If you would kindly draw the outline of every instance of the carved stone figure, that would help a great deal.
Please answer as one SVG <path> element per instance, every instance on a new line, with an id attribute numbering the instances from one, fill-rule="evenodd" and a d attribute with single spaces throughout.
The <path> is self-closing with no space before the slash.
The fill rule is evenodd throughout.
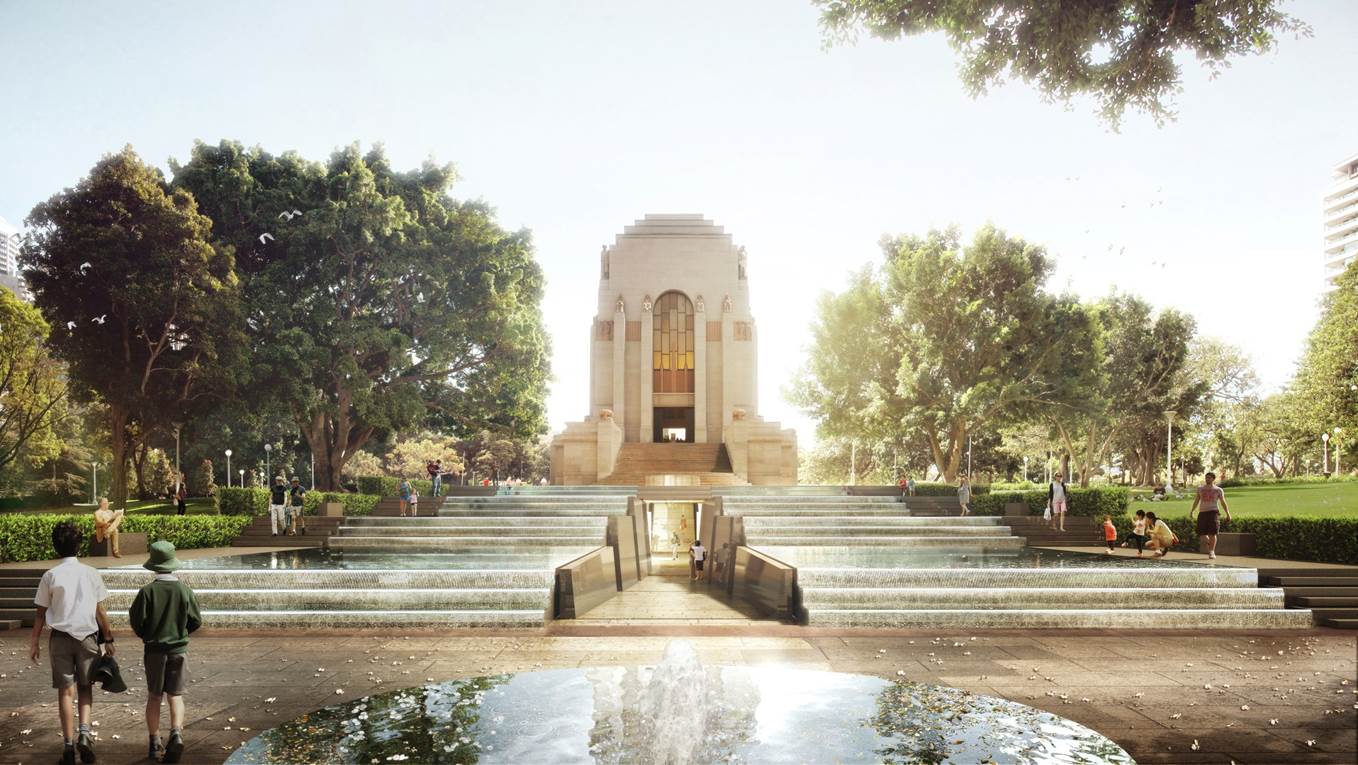
<path id="1" fill-rule="evenodd" d="M 651 296 L 648 294 L 643 297 L 642 303 L 642 308 L 644 312 L 648 313 L 652 311 L 653 303 Z"/>
<path id="2" fill-rule="evenodd" d="M 615 306 L 615 313 L 625 313 L 625 301 L 623 297 L 619 296 L 616 301 Z"/>
<path id="3" fill-rule="evenodd" d="M 729 293 L 723 297 L 722 308 L 723 312 L 730 313 L 733 309 L 733 303 Z"/>
<path id="4" fill-rule="evenodd" d="M 601 421 L 611 421 L 614 416 L 614 412 L 610 409 L 605 408 L 600 410 L 599 416 Z"/>
<path id="5" fill-rule="evenodd" d="M 705 312 L 705 303 L 704 299 L 702 295 L 697 295 L 695 299 L 695 311 L 700 313 Z"/>
<path id="6" fill-rule="evenodd" d="M 610 267 L 608 249 L 607 245 L 602 245 L 600 256 L 601 260 L 601 278 L 605 280 L 610 279 Z"/>
<path id="7" fill-rule="evenodd" d="M 747 277 L 747 260 L 745 247 L 742 245 L 737 248 L 738 256 L 738 278 L 744 281 Z"/>

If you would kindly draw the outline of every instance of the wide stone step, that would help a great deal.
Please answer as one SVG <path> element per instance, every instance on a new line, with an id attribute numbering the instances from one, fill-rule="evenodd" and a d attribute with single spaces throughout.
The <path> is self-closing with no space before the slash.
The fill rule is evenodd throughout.
<path id="1" fill-rule="evenodd" d="M 837 517 L 833 516 L 785 515 L 758 515 L 744 517 L 743 522 L 747 529 L 794 524 L 803 527 L 828 527 L 833 528 L 863 526 L 886 527 L 936 527 L 945 526 L 950 528 L 971 527 L 1008 527 L 1000 517 L 972 516 L 944 520 L 936 517 L 919 517 L 880 515 Z"/>
<path id="2" fill-rule="evenodd" d="M 524 589 L 552 587 L 555 572 L 549 568 L 510 568 L 503 564 L 488 564 L 465 570 L 451 569 L 425 570 L 405 569 L 182 569 L 175 573 L 177 578 L 196 590 L 219 589 L 264 589 L 273 590 L 296 589 L 472 589 L 503 588 Z M 152 580 L 147 571 L 104 569 L 100 572 L 108 589 L 136 590 Z"/>
<path id="3" fill-rule="evenodd" d="M 946 550 L 967 553 L 976 553 L 1021 550 L 1024 546 L 1023 538 L 1003 535 L 987 536 L 856 536 L 852 537 L 760 535 L 748 538 L 748 546 L 760 549 L 767 547 L 813 547 L 822 546 L 876 548 L 914 549 L 936 551 Z"/>
<path id="4" fill-rule="evenodd" d="M 523 541 L 525 546 L 513 545 L 513 539 L 504 535 L 488 536 L 434 536 L 404 537 L 370 536 L 337 536 L 330 539 L 329 548 L 339 550 L 380 550 L 447 553 L 452 554 L 484 548 L 495 548 L 507 553 L 537 554 L 541 548 L 558 547 L 576 547 L 592 549 L 601 545 L 603 541 L 601 535 L 532 537 Z"/>
<path id="5" fill-rule="evenodd" d="M 806 608 L 859 609 L 1023 609 L 1143 609 L 1149 601 L 1162 608 L 1283 608 L 1283 602 L 1278 591 L 1243 588 L 1146 588 L 1119 590 L 1074 587 L 1064 588 L 835 588 L 801 587 L 802 604 Z"/>
<path id="6" fill-rule="evenodd" d="M 544 537 L 591 538 L 602 540 L 607 524 L 600 524 L 595 527 L 577 527 L 563 528 L 555 525 L 538 527 L 516 526 L 499 526 L 488 524 L 478 524 L 473 526 L 445 526 L 432 528 L 418 527 L 390 527 L 378 526 L 342 527 L 336 536 L 329 541 L 333 547 L 339 539 L 349 539 L 360 536 L 383 536 L 394 540 L 412 538 L 441 537 L 462 539 L 471 538 L 497 539 L 502 544 L 522 540 L 534 541 Z"/>
<path id="7" fill-rule="evenodd" d="M 543 507 L 539 508 L 517 507 L 509 511 L 446 507 L 440 510 L 437 517 L 442 518 L 456 517 L 467 518 L 495 518 L 510 515 L 520 517 L 592 517 L 626 515 L 626 506 L 612 508 L 600 508 L 596 509 L 567 507 Z"/>
<path id="8" fill-rule="evenodd" d="M 1278 577 L 1267 577 L 1267 584 L 1289 588 L 1298 587 L 1358 587 L 1358 576 L 1282 576 Z"/>
<path id="9" fill-rule="evenodd" d="M 883 497 L 825 496 L 747 497 L 723 495 L 723 507 L 752 507 L 756 508 L 785 506 L 790 507 L 817 507 L 821 506 L 838 507 L 847 507 L 894 506 L 900 510 L 905 510 L 907 505 L 892 497 Z"/>
<path id="10" fill-rule="evenodd" d="M 0 588 L 36 588 L 40 583 L 41 576 L 35 577 L 0 577 Z"/>
<path id="11" fill-rule="evenodd" d="M 545 622 L 545 607 L 538 609 L 495 610 L 325 610 L 321 611 L 289 610 L 256 611 L 252 610 L 205 610 L 201 612 L 204 626 L 210 629 L 282 629 L 334 631 L 338 626 L 351 629 L 419 627 L 426 626 L 460 628 L 540 628 Z M 126 612 L 113 612 L 109 617 L 114 626 L 127 626 L 128 618 Z"/>
<path id="12" fill-rule="evenodd" d="M 5 621 L 18 621 L 24 626 L 32 626 L 36 612 L 31 602 L 24 608 L 0 608 L 0 620 Z"/>
<path id="13" fill-rule="evenodd" d="M 898 507 L 887 506 L 844 509 L 838 509 L 830 506 L 800 508 L 787 506 L 755 508 L 734 508 L 723 505 L 723 512 L 727 515 L 743 517 L 769 517 L 802 518 L 822 517 L 829 518 L 858 518 L 881 517 L 904 518 L 910 516 Z"/>
<path id="14" fill-rule="evenodd" d="M 543 527 L 548 525 L 560 528 L 606 528 L 608 516 L 563 516 L 557 517 L 500 515 L 494 516 L 477 516 L 463 517 L 449 516 L 422 518 L 356 518 L 345 524 L 345 527 L 377 528 L 460 528 L 493 525 L 497 527 Z"/>
<path id="15" fill-rule="evenodd" d="M 1162 567 L 1135 568 L 1121 567 L 1097 568 L 1072 567 L 1043 569 L 957 568 L 822 568 L 802 564 L 798 569 L 798 583 L 804 587 L 940 587 L 995 588 L 1064 587 L 1118 589 L 1136 589 L 1160 587 L 1226 587 L 1255 589 L 1255 575 L 1252 569 L 1194 567 L 1190 569 Z"/>
<path id="16" fill-rule="evenodd" d="M 897 526 L 885 525 L 837 526 L 810 526 L 798 524 L 746 526 L 747 538 L 751 540 L 773 537 L 816 537 L 827 536 L 854 539 L 866 536 L 889 537 L 972 536 L 1012 536 L 1011 529 L 1001 526 L 957 526 L 935 525 Z"/>
<path id="17" fill-rule="evenodd" d="M 1344 619 L 1330 618 L 1324 618 L 1316 620 L 1324 626 L 1341 629 L 1358 630 L 1358 618 L 1348 618 Z"/>
<path id="18" fill-rule="evenodd" d="M 9 630 L 13 630 L 21 628 L 23 626 L 22 621 L 15 619 L 0 619 L 0 631 Z"/>
<path id="19" fill-rule="evenodd" d="M 1111 629 L 1183 629 L 1206 630 L 1307 629 L 1315 626 L 1311 613 L 1305 610 L 1259 609 L 1112 609 L 1033 610 L 1013 609 L 980 610 L 964 609 L 874 610 L 817 608 L 806 611 L 806 621 L 810 626 L 942 629 L 1031 629 L 1054 628 Z"/>
<path id="20" fill-rule="evenodd" d="M 212 610 L 302 611 L 307 610 L 467 610 L 544 609 L 551 602 L 551 589 L 547 587 L 531 588 L 478 588 L 444 589 L 391 588 L 377 589 L 312 588 L 294 589 L 197 589 L 195 593 L 201 608 Z M 131 606 L 137 590 L 111 590 L 105 608 L 125 610 Z"/>
<path id="21" fill-rule="evenodd" d="M 1288 598 L 1300 606 L 1310 608 L 1358 608 L 1358 593 L 1352 596 L 1310 597 Z"/>
<path id="22" fill-rule="evenodd" d="M 1312 608 L 1311 610 L 1316 619 L 1358 619 L 1358 608 Z"/>

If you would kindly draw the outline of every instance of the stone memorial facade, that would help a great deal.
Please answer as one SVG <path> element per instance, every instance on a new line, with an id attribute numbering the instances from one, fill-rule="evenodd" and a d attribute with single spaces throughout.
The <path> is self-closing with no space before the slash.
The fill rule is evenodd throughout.
<path id="1" fill-rule="evenodd" d="M 649 215 L 629 226 L 600 252 L 598 307 L 589 335 L 591 367 L 589 413 L 583 421 L 570 423 L 552 444 L 552 481 L 557 484 L 595 484 L 612 475 L 621 451 L 629 444 L 664 444 L 675 448 L 651 448 L 644 451 L 647 471 L 659 476 L 684 471 L 685 444 L 722 444 L 732 470 L 741 481 L 756 484 L 796 484 L 796 434 L 758 417 L 757 380 L 757 326 L 750 309 L 746 253 L 722 228 L 698 215 Z"/>

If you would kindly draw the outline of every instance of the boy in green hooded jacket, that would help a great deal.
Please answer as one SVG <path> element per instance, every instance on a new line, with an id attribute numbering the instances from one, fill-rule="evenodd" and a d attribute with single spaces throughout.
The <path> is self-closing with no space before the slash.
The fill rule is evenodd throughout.
<path id="1" fill-rule="evenodd" d="M 184 691 L 188 681 L 187 658 L 189 635 L 201 626 L 201 617 L 195 595 L 189 587 L 175 577 L 172 572 L 180 567 L 172 542 L 161 540 L 152 544 L 144 567 L 157 574 L 155 579 L 141 588 L 129 609 L 129 625 L 143 641 L 148 694 L 145 712 L 149 736 L 149 756 L 153 761 L 162 750 L 164 763 L 178 763 L 183 751 Z M 168 696 L 171 729 L 168 742 L 162 748 L 158 734 L 162 696 Z"/>

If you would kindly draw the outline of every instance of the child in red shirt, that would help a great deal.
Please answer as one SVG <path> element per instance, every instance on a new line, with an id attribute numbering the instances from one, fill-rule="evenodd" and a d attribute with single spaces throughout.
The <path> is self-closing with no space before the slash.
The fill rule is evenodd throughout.
<path id="1" fill-rule="evenodd" d="M 1111 515 L 1106 515 L 1103 525 L 1104 534 L 1107 547 L 1107 554 L 1113 554 L 1117 537 L 1117 531 L 1112 519 Z"/>

